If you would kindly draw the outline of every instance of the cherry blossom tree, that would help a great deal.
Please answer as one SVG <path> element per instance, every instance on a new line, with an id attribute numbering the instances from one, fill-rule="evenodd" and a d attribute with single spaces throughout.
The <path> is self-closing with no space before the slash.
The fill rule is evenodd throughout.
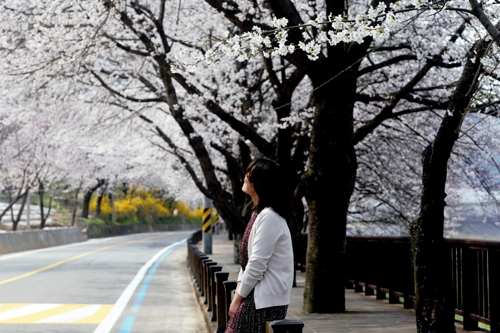
<path id="1" fill-rule="evenodd" d="M 467 53 L 484 29 L 471 20 L 470 13 L 460 0 L 445 7 L 440 3 L 419 1 L 394 2 L 389 7 L 383 2 L 280 1 L 234 2 L 212 1 L 183 3 L 177 7 L 167 5 L 165 1 L 77 2 L 68 5 L 62 2 L 18 4 L 10 1 L 5 4 L 2 40 L 8 71 L 13 75 L 38 78 L 39 86 L 48 78 L 61 84 L 71 76 L 80 89 L 89 91 L 79 95 L 83 103 L 110 110 L 109 117 L 130 118 L 141 121 L 140 130 L 153 146 L 178 159 L 201 192 L 212 198 L 222 217 L 238 226 L 242 225 L 241 210 L 246 202 L 240 191 L 243 169 L 255 147 L 259 154 L 277 159 L 297 171 L 297 198 L 307 197 L 309 243 L 304 310 L 315 312 L 344 311 L 344 263 L 346 224 L 350 220 L 372 221 L 385 213 L 385 220 L 410 221 L 419 209 L 414 198 L 420 192 L 418 157 L 435 135 L 461 77 Z M 450 172 L 457 185 L 477 177 L 475 165 L 464 165 L 460 158 L 471 153 L 479 155 L 496 142 L 478 143 L 479 128 L 470 126 L 456 146 L 450 162 L 457 167 Z M 475 95 L 482 99 L 471 112 L 495 113 L 497 88 L 492 69 L 489 74 L 492 79 Z M 218 50 L 233 57 L 224 59 Z M 191 61 L 208 61 L 194 66 Z M 26 63 L 26 53 L 34 58 Z M 201 11 L 204 25 L 199 25 Z"/>
<path id="2" fill-rule="evenodd" d="M 87 107 L 85 99 L 90 93 L 87 88 L 67 92 L 72 82 L 50 81 L 35 86 L 37 94 L 30 94 L 23 81 L 18 85 L 10 79 L 10 86 L 4 86 L 5 92 L 2 101 L 2 132 L 0 170 L 0 184 L 10 195 L 10 205 L 2 212 L 7 214 L 11 205 L 26 198 L 27 190 L 37 187 L 41 198 L 40 208 L 43 212 L 43 195 L 50 202 L 57 184 L 64 185 L 68 190 L 90 186 L 93 179 L 108 179 L 115 187 L 118 182 L 126 182 L 151 187 L 160 187 L 174 195 L 185 196 L 187 192 L 182 193 L 181 189 L 185 182 L 177 181 L 178 173 L 174 170 L 165 174 L 163 167 L 172 168 L 172 159 L 153 148 L 148 139 L 143 137 L 133 119 L 115 116 L 112 111 L 104 111 L 98 106 Z M 23 208 L 13 217 L 15 230 Z M 42 215 L 42 229 L 47 216 L 47 212 Z M 56 91 L 65 91 L 66 93 L 52 96 Z M 81 100 L 81 104 L 74 102 Z"/>

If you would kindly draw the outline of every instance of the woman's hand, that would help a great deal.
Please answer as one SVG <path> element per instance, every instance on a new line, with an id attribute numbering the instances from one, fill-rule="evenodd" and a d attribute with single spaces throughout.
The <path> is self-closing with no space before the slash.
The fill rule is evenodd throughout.
<path id="1" fill-rule="evenodd" d="M 241 295 L 238 294 L 238 292 L 235 292 L 235 296 L 233 299 L 229 308 L 229 312 L 228 313 L 231 318 L 236 312 L 244 299 Z"/>

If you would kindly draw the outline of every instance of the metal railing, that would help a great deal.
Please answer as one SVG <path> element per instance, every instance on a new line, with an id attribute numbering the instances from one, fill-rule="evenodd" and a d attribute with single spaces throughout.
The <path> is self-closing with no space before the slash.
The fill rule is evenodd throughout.
<path id="1" fill-rule="evenodd" d="M 217 322 L 215 333 L 223 333 L 227 325 L 229 319 L 228 314 L 229 307 L 232 299 L 232 292 L 236 289 L 237 281 L 228 280 L 229 273 L 222 271 L 223 267 L 219 265 L 202 252 L 194 245 L 202 239 L 201 230 L 195 232 L 188 238 L 187 245 L 187 259 L 188 265 L 193 277 L 194 282 L 201 298 L 206 306 L 206 311 L 210 313 L 209 317 L 211 322 Z M 266 332 L 278 332 L 301 333 L 304 325 L 301 321 L 282 320 L 280 321 L 270 322 L 266 323 Z"/>
<path id="2" fill-rule="evenodd" d="M 483 324 L 489 325 L 491 333 L 500 333 L 500 242 L 492 242 L 450 239 L 446 239 L 447 250 L 450 254 L 450 276 L 455 298 L 455 312 L 463 322 L 464 330 L 476 330 Z M 401 298 L 405 308 L 413 308 L 414 291 L 411 261 L 411 248 L 409 238 L 401 237 L 348 237 L 346 250 L 347 278 L 347 288 L 354 288 L 356 292 L 363 292 L 367 295 L 376 295 L 377 300 L 389 298 L 389 303 L 399 303 Z"/>

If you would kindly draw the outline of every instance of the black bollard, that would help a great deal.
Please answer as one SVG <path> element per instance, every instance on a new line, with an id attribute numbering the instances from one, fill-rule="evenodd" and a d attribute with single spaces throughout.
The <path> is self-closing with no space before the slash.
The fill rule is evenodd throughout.
<path id="1" fill-rule="evenodd" d="M 204 277 L 204 289 L 205 299 L 204 304 L 207 304 L 207 311 L 212 311 L 211 305 L 209 303 L 211 290 L 210 285 L 210 274 L 209 267 L 217 265 L 217 263 L 212 261 L 210 262 L 206 262 L 205 264 Z"/>
<path id="2" fill-rule="evenodd" d="M 274 321 L 266 322 L 266 333 L 301 333 L 303 329 L 304 325 L 304 323 L 300 321 L 296 320 L 276 320 L 278 321 Z"/>
<path id="3" fill-rule="evenodd" d="M 231 280 L 232 281 L 227 281 L 223 282 L 223 283 L 225 290 L 225 301 L 226 307 L 225 305 L 226 319 L 227 317 L 226 323 L 226 327 L 229 320 L 228 312 L 232 300 L 231 297 L 231 292 L 236 289 L 237 285 L 237 281 Z"/>
<path id="4" fill-rule="evenodd" d="M 212 322 L 217 320 L 217 313 L 215 305 L 216 291 L 215 272 L 219 272 L 221 271 L 223 267 L 215 265 L 216 266 L 213 266 L 209 267 L 209 307 L 212 311 L 212 315 L 211 320 Z"/>
<path id="5" fill-rule="evenodd" d="M 206 263 L 212 262 L 212 260 L 207 258 L 208 259 L 203 259 L 201 260 L 200 271 L 200 288 L 201 290 L 200 295 L 201 297 L 205 297 L 206 293 L 205 286 L 205 271 Z"/>
<path id="6" fill-rule="evenodd" d="M 229 274 L 228 272 L 215 272 L 216 288 L 216 302 L 217 324 L 217 329 L 215 333 L 224 333 L 226 326 L 227 320 L 226 299 L 225 295 L 224 282 L 228 280 Z"/>

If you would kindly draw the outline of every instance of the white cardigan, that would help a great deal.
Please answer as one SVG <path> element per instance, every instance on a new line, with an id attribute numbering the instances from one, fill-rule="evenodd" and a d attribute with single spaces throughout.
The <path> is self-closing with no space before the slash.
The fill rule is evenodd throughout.
<path id="1" fill-rule="evenodd" d="M 256 309 L 285 305 L 290 303 L 291 290 L 293 282 L 294 268 L 293 253 L 291 237 L 289 229 L 285 220 L 271 208 L 269 207 L 262 210 L 253 224 L 248 243 L 248 254 L 249 260 L 245 270 L 240 269 L 238 279 L 239 283 L 238 292 L 242 297 L 246 298 L 251 291 L 255 288 L 254 297 Z"/>

